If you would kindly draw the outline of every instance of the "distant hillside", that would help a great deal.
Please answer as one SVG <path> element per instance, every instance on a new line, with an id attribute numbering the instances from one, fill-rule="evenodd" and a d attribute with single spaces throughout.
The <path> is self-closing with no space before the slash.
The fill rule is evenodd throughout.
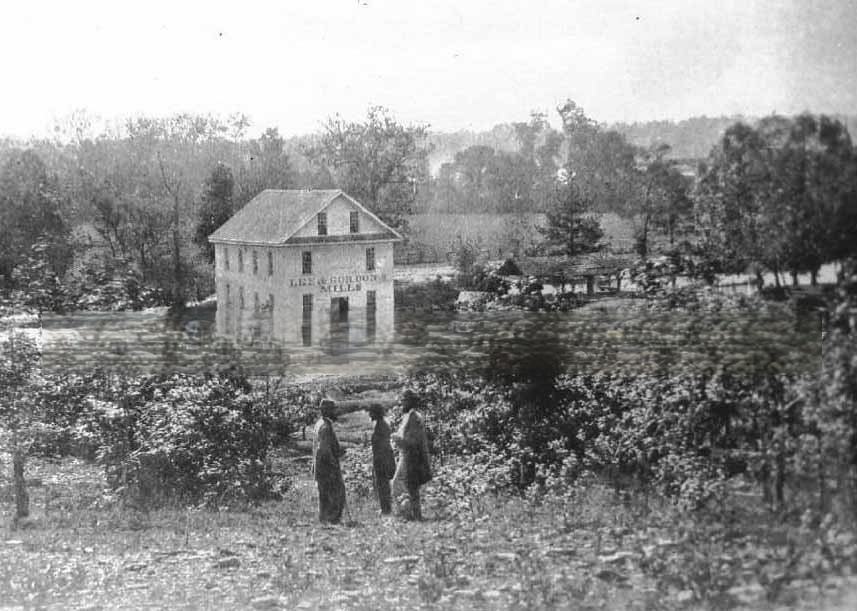
<path id="1" fill-rule="evenodd" d="M 671 148 L 670 157 L 684 159 L 698 159 L 706 157 L 712 148 L 720 139 L 727 128 L 737 122 L 755 122 L 755 118 L 736 115 L 737 116 L 711 118 L 707 117 L 696 117 L 676 122 L 670 120 L 612 124 L 607 127 L 620 132 L 633 144 L 644 147 L 660 144 L 668 144 Z"/>
<path id="2" fill-rule="evenodd" d="M 739 115 L 719 117 L 695 117 L 679 121 L 670 120 L 605 124 L 604 128 L 619 131 L 633 144 L 643 147 L 664 143 L 671 147 L 670 157 L 677 159 L 701 159 L 706 157 L 728 127 L 739 121 L 754 123 L 759 118 Z M 432 173 L 435 174 L 442 163 L 452 160 L 456 153 L 475 145 L 488 145 L 496 150 L 513 151 L 518 150 L 512 124 L 499 124 L 487 132 L 460 131 L 451 133 L 435 132 L 428 136 L 433 149 L 429 157 Z M 853 139 L 857 138 L 857 115 L 836 116 L 846 125 Z"/>
<path id="3" fill-rule="evenodd" d="M 736 122 L 755 123 L 760 118 L 736 115 L 728 117 L 695 117 L 677 122 L 669 121 L 655 121 L 613 124 L 608 127 L 622 133 L 631 143 L 645 147 L 662 143 L 668 144 L 671 148 L 670 156 L 674 158 L 687 159 L 700 159 L 706 157 L 722 136 L 726 129 Z M 845 124 L 853 139 L 857 133 L 857 115 L 835 117 Z"/>

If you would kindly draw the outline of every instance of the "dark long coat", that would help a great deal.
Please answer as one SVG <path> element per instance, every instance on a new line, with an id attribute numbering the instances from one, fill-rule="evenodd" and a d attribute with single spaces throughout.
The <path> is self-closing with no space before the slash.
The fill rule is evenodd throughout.
<path id="1" fill-rule="evenodd" d="M 328 418 L 320 418 L 315 427 L 314 458 L 314 471 L 318 489 L 319 499 L 319 521 L 326 523 L 338 523 L 341 519 L 346 500 L 345 489 L 339 459 L 343 452 L 340 446 L 331 422 Z"/>
<path id="2" fill-rule="evenodd" d="M 391 430 L 389 425 L 383 417 L 379 417 L 376 421 L 371 440 L 373 455 L 373 479 L 382 514 L 389 514 L 392 510 L 391 480 L 395 473 L 396 465 L 391 443 Z"/>

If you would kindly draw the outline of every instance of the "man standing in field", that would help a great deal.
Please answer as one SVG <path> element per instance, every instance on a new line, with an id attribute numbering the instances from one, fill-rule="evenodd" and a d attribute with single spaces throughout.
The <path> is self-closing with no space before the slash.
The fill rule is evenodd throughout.
<path id="1" fill-rule="evenodd" d="M 406 389 L 402 396 L 402 404 L 403 418 L 400 426 L 393 438 L 400 451 L 400 457 L 394 480 L 398 498 L 401 487 L 404 486 L 407 492 L 407 498 L 402 513 L 407 520 L 422 520 L 420 494 L 419 487 L 431 480 L 431 474 L 427 435 L 422 415 L 416 409 L 418 398 L 414 392 Z"/>
<path id="2" fill-rule="evenodd" d="M 340 522 L 345 505 L 346 495 L 339 459 L 344 452 L 341 448 L 332 425 L 336 418 L 335 409 L 335 403 L 329 399 L 322 399 L 320 407 L 321 416 L 315 426 L 314 450 L 313 454 L 315 479 L 317 483 L 319 499 L 319 520 L 323 523 L 336 524 Z"/>
<path id="3" fill-rule="evenodd" d="M 368 410 L 370 418 L 376 422 L 371 439 L 373 458 L 373 476 L 376 493 L 378 497 L 382 515 L 389 515 L 392 510 L 392 501 L 390 481 L 395 475 L 396 466 L 391 443 L 391 429 L 384 417 L 384 407 L 379 404 L 372 404 Z"/>

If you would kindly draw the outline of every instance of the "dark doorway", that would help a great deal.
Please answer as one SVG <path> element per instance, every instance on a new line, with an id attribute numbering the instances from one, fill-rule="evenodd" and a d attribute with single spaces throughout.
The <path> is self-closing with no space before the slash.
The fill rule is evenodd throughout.
<path id="1" fill-rule="evenodd" d="M 349 321 L 348 317 L 349 309 L 349 302 L 347 297 L 331 298 L 330 311 L 330 331 L 331 347 L 334 352 L 338 352 L 347 347 L 349 343 Z"/>

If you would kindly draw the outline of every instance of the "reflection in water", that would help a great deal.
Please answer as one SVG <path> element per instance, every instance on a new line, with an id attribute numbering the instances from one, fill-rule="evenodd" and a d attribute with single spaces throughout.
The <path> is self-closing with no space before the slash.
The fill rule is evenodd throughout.
<path id="1" fill-rule="evenodd" d="M 171 320 L 162 312 L 86 313 L 43 317 L 43 365 L 48 369 L 85 372 L 97 366 L 142 371 L 204 371 L 236 360 L 253 374 L 347 373 L 352 374 L 396 374 L 415 370 L 472 371 L 521 370 L 521 362 L 540 363 L 533 355 L 555 355 L 565 371 L 587 373 L 618 369 L 664 373 L 679 363 L 684 367 L 733 369 L 745 372 L 760 368 L 786 370 L 814 367 L 820 354 L 820 333 L 814 320 L 798 324 L 792 317 L 772 318 L 764 313 L 682 312 L 653 313 L 623 310 L 604 312 L 579 310 L 566 313 L 502 312 L 476 313 L 385 311 L 382 307 L 357 309 L 339 302 L 327 312 L 314 302 L 288 326 L 279 327 L 249 318 L 253 332 L 243 331 L 237 339 L 216 334 L 214 307 L 191 313 L 192 319 Z"/>
<path id="2" fill-rule="evenodd" d="M 349 324 L 349 304 L 348 297 L 335 297 L 330 299 L 329 338 L 328 348 L 331 354 L 342 354 L 348 351 L 350 343 Z"/>

